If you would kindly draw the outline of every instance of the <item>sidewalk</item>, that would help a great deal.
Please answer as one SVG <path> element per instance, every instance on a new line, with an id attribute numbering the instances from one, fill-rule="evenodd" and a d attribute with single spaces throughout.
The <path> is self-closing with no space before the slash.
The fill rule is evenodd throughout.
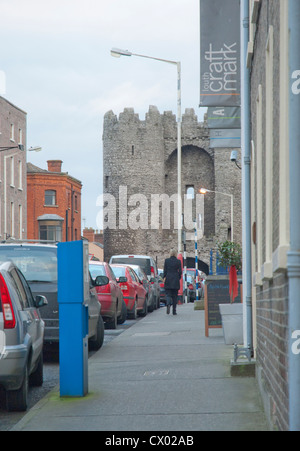
<path id="1" fill-rule="evenodd" d="M 89 394 L 83 399 L 60 399 L 59 388 L 50 393 L 25 415 L 12 431 L 259 431 L 268 429 L 255 378 L 234 378 L 230 376 L 230 361 L 233 357 L 233 347 L 224 345 L 222 329 L 210 330 L 210 338 L 205 338 L 204 311 L 194 311 L 193 304 L 178 306 L 178 316 L 166 315 L 166 309 L 162 308 L 148 315 L 105 346 L 89 359 Z"/>

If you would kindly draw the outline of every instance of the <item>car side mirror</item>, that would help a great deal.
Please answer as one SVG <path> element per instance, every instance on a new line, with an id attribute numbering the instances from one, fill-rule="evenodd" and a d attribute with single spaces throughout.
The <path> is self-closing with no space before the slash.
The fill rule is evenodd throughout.
<path id="1" fill-rule="evenodd" d="M 96 277 L 95 282 L 95 286 L 104 286 L 108 284 L 109 284 L 109 278 L 106 276 L 100 275 Z"/>
<path id="2" fill-rule="evenodd" d="M 46 297 L 42 295 L 37 295 L 35 298 L 35 306 L 36 308 L 40 308 L 45 306 L 48 305 L 48 302 Z"/>

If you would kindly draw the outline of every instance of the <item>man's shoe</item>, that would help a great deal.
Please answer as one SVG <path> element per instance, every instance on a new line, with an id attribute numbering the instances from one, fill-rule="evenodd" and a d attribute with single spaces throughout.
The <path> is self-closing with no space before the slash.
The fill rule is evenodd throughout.
<path id="1" fill-rule="evenodd" d="M 165 313 L 170 314 L 170 305 L 168 305 L 167 308 L 167 312 Z"/>
<path id="2" fill-rule="evenodd" d="M 173 312 L 173 315 L 177 315 L 177 313 L 175 312 Z"/>

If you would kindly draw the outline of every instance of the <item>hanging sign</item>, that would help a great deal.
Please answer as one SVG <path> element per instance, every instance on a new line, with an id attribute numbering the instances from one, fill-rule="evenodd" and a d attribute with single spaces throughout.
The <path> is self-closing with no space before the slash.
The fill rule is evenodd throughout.
<path id="1" fill-rule="evenodd" d="M 209 107 L 207 111 L 207 123 L 209 129 L 236 129 L 241 128 L 241 107 Z"/>
<path id="2" fill-rule="evenodd" d="M 200 61 L 201 65 L 200 72 L 200 107 L 211 106 L 241 106 L 240 90 L 240 0 L 200 0 Z"/>
<path id="3" fill-rule="evenodd" d="M 209 148 L 241 148 L 241 129 L 210 129 L 210 143 Z"/>

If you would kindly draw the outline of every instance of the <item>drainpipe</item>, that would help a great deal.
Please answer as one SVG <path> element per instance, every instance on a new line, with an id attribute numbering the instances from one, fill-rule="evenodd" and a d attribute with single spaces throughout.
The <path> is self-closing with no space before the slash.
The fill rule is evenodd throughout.
<path id="1" fill-rule="evenodd" d="M 300 431 L 300 425 L 300 324 L 300 304 L 299 300 L 300 286 L 300 205 L 298 196 L 300 191 L 300 129 L 299 125 L 300 121 L 300 29 L 300 0 L 289 0 L 288 4 L 289 12 L 289 74 L 290 78 L 289 97 L 289 148 L 290 192 L 290 250 L 287 257 L 287 264 L 289 283 L 289 413 L 290 417 L 289 422 L 291 431 Z"/>
<path id="2" fill-rule="evenodd" d="M 241 3 L 241 100 L 242 134 L 242 197 L 243 245 L 243 289 L 245 302 L 244 303 L 244 313 L 246 320 L 243 325 L 247 327 L 244 335 L 244 345 L 251 350 L 251 354 L 253 354 L 252 309 L 252 272 L 251 249 L 251 186 L 250 167 L 251 161 L 250 138 L 250 71 L 247 67 L 247 56 L 249 37 L 249 0 L 242 0 Z"/>

